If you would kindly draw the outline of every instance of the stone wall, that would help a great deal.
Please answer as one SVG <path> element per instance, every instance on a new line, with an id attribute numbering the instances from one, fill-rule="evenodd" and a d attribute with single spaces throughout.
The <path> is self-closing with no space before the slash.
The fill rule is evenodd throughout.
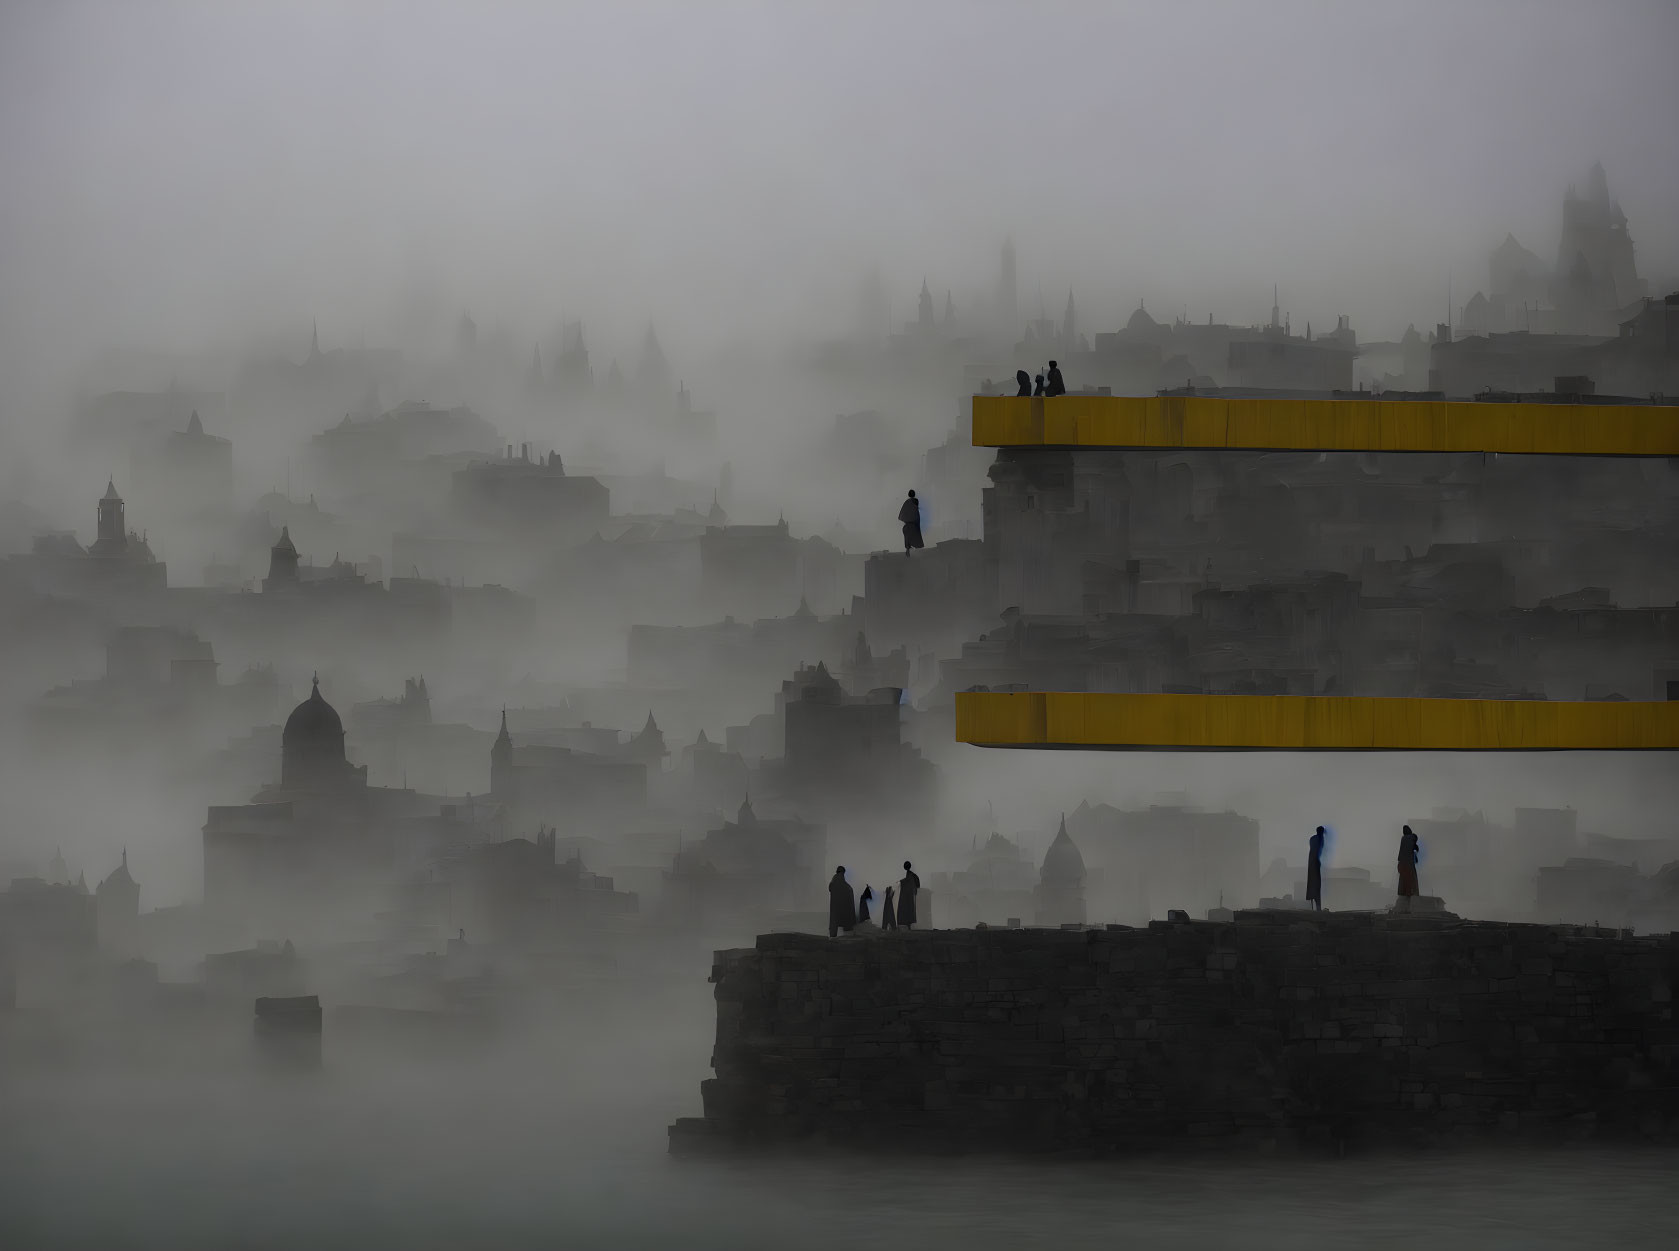
<path id="1" fill-rule="evenodd" d="M 1155 922 L 1144 928 L 922 931 L 833 940 L 785 933 L 759 937 L 756 948 L 717 952 L 715 1077 L 702 1083 L 704 1117 L 676 1122 L 672 1148 L 802 1143 L 919 1150 L 1117 1150 L 1180 1146 L 1335 1147 L 1588 1137 L 1679 1141 L 1679 1031 L 1672 998 L 1679 975 L 1679 940 L 1591 928 L 1464 922 L 1452 917 L 1242 912 L 1231 923 Z"/>

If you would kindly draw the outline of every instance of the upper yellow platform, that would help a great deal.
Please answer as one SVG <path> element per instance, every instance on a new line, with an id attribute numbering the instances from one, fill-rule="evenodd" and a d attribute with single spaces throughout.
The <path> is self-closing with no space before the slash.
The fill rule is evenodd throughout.
<path id="1" fill-rule="evenodd" d="M 1046 447 L 1413 452 L 1476 452 L 1561 455 L 1679 456 L 1679 406 L 1497 403 L 1465 401 L 1256 399 L 1069 395 L 1051 398 L 973 396 L 973 445 L 991 447 Z"/>
<path id="2" fill-rule="evenodd" d="M 977 692 L 956 694 L 956 740 L 989 747 L 1166 750 L 1409 751 L 1679 750 L 1679 702 L 1569 702 L 1468 699 L 1031 692 Z"/>

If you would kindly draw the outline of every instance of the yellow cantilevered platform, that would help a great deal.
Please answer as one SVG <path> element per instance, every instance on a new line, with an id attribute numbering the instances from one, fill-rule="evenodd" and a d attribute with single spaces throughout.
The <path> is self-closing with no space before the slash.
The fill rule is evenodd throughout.
<path id="1" fill-rule="evenodd" d="M 1052 398 L 973 396 L 973 446 L 1006 447 L 1437 452 L 1627 456 L 1679 456 L 1679 406 L 1388 400 L 1244 399 L 1194 396 L 1140 397 L 1071 395 Z"/>
<path id="2" fill-rule="evenodd" d="M 987 747 L 1146 750 L 1425 751 L 1679 750 L 1679 702 L 1569 702 L 1464 699 L 1031 692 L 973 692 L 956 694 L 956 739 Z"/>

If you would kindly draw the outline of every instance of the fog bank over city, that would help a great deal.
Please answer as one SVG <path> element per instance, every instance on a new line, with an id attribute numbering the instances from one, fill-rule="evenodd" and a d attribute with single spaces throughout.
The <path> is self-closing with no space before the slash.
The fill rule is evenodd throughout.
<path id="1" fill-rule="evenodd" d="M 972 1245 L 1111 1245 L 1117 1227 L 1162 1246 L 1290 1238 L 1462 1241 L 1497 1225 L 1561 1246 L 1673 1234 L 1661 1187 L 1679 1139 L 1671 935 L 1679 914 L 1679 212 L 1679 9 L 1670 4 L 504 3 L 17 3 L 0 10 L 0 1245 L 831 1245 L 961 1231 Z M 1162 1154 L 1255 1148 L 1265 1165 Z M 1579 1155 L 1507 1154 L 1566 1140 Z"/>
<path id="2" fill-rule="evenodd" d="M 878 265 L 897 319 L 909 316 L 923 274 L 962 309 L 985 293 L 998 240 L 1013 233 L 1022 251 L 1024 303 L 1057 311 L 1071 284 L 1095 323 L 1117 324 L 1142 299 L 1159 314 L 1261 321 L 1280 282 L 1297 322 L 1346 314 L 1373 339 L 1439 321 L 1454 274 L 1461 301 L 1480 279 L 1483 254 L 1508 231 L 1531 241 L 1554 233 L 1557 189 L 1598 158 L 1609 168 L 1649 273 L 1679 273 L 1679 167 L 1661 155 L 1679 103 L 1679 17 L 1668 4 L 1221 5 L 1110 10 L 1083 5 L 853 5 L 843 12 L 755 5 L 496 6 L 467 18 L 453 5 L 368 4 L 351 6 L 11 5 L 4 16 L 0 165 L 8 171 L 8 209 L 0 226 L 8 387 L 103 348 L 141 347 L 186 355 L 319 321 L 327 338 L 419 347 L 446 337 L 462 307 L 531 335 L 585 313 L 606 342 L 632 343 L 650 317 L 685 355 L 833 333 L 847 324 L 861 273 Z"/>

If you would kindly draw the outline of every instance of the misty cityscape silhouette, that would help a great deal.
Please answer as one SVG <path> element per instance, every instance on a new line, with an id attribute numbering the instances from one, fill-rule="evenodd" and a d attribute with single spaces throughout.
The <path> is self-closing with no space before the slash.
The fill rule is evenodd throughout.
<path id="1" fill-rule="evenodd" d="M 1679 278 L 1679 11 L 1658 4 L 878 6 L 62 3 L 0 16 L 0 1245 L 8 1247 L 849 1247 L 882 1238 L 944 1246 L 1675 1245 L 1679 1128 Z"/>

